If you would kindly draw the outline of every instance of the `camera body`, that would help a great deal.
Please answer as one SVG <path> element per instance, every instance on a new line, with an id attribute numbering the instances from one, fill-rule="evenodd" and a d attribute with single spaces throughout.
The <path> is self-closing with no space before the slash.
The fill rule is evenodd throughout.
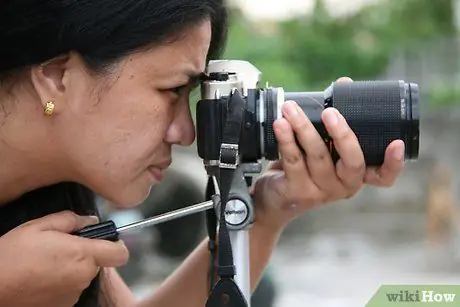
<path id="1" fill-rule="evenodd" d="M 262 73 L 253 65 L 247 61 L 235 60 L 216 60 L 209 63 L 206 70 L 207 78 L 201 82 L 201 99 L 197 105 L 197 134 L 198 154 L 203 159 L 206 169 L 218 166 L 220 158 L 220 149 L 224 125 L 231 95 L 236 95 L 245 100 L 245 105 L 243 126 L 241 131 L 239 148 L 241 161 L 246 167 L 246 173 L 259 173 L 261 169 L 260 159 L 275 160 L 278 156 L 272 124 L 274 120 L 281 117 L 281 108 L 284 101 L 284 92 L 283 88 L 260 87 Z"/>
<path id="2" fill-rule="evenodd" d="M 308 117 L 330 150 L 332 160 L 337 161 L 339 157 L 321 119 L 321 115 L 325 108 L 334 107 L 343 115 L 356 135 L 363 151 L 367 165 L 379 165 L 383 163 L 386 148 L 392 140 L 401 139 L 406 143 L 406 159 L 417 159 L 419 150 L 419 90 L 417 84 L 400 81 L 358 81 L 342 83 L 332 83 L 323 91 L 287 92 L 281 87 L 260 87 L 262 73 L 250 62 L 239 60 L 216 60 L 209 63 L 206 70 L 206 76 L 201 82 L 201 99 L 198 103 L 196 111 L 197 121 L 197 139 L 198 153 L 208 171 L 218 166 L 222 155 L 222 135 L 227 124 L 227 115 L 232 111 L 233 105 L 243 105 L 243 116 L 238 134 L 238 149 L 239 163 L 246 165 L 246 173 L 259 173 L 261 169 L 260 159 L 273 160 L 279 159 L 278 146 L 273 129 L 273 122 L 283 116 L 281 110 L 285 101 L 292 100 L 297 102 Z M 242 103 L 235 104 L 236 99 Z"/>

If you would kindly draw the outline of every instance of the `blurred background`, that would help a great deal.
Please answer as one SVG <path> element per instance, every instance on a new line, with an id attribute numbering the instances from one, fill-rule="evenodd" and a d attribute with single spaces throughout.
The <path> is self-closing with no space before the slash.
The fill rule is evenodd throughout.
<path id="1" fill-rule="evenodd" d="M 459 38 L 460 16 L 460 0 L 228 0 L 231 10 L 231 30 L 225 58 L 250 61 L 262 71 L 264 84 L 282 86 L 288 91 L 305 91 L 322 90 L 338 77 L 349 76 L 355 80 L 372 79 L 402 79 L 419 84 L 421 89 L 421 145 L 419 161 L 407 163 L 403 174 L 394 187 L 386 189 L 366 187 L 354 198 L 316 209 L 295 222 L 285 232 L 273 256 L 264 278 L 253 299 L 253 307 L 313 306 L 318 307 L 363 307 L 382 284 L 460 284 L 460 201 L 459 180 L 460 162 L 460 45 Z M 206 235 L 204 214 L 197 214 L 127 235 L 124 239 L 131 251 L 131 261 L 119 271 L 140 298 L 159 285 Z M 111 211 L 104 201 L 100 201 L 104 214 L 121 225 L 203 201 L 206 174 L 193 146 L 189 148 L 175 148 L 173 165 L 164 182 L 152 189 L 151 197 L 136 210 Z"/>

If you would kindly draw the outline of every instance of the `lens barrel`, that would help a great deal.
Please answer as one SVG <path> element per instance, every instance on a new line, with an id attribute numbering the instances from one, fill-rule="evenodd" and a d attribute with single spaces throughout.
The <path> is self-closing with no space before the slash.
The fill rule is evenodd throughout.
<path id="1" fill-rule="evenodd" d="M 400 81 L 356 81 L 354 82 L 343 82 L 333 83 L 325 92 L 291 92 L 285 93 L 284 100 L 295 100 L 307 115 L 324 139 L 330 145 L 332 158 L 337 161 L 339 156 L 334 147 L 321 120 L 321 113 L 325 108 L 334 107 L 342 114 L 357 137 L 363 151 L 366 164 L 377 166 L 383 164 L 387 146 L 393 141 L 399 139 L 405 142 L 405 159 L 418 159 L 419 151 L 419 89 L 417 84 Z M 273 137 L 273 132 L 269 132 L 264 139 L 272 143 L 264 146 L 271 152 L 265 152 L 264 156 L 270 159 L 276 158 L 275 148 L 277 148 L 276 141 Z M 264 110 L 274 113 L 265 115 L 266 120 L 272 121 L 280 115 L 275 112 L 280 109 L 275 106 Z M 277 101 L 270 97 L 270 102 Z M 270 123 L 267 127 L 272 127 L 273 123 Z"/>

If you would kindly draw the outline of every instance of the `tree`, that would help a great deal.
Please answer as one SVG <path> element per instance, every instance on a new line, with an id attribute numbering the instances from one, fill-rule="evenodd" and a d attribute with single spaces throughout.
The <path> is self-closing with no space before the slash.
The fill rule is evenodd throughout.
<path id="1" fill-rule="evenodd" d="M 314 12 L 310 15 L 285 22 L 282 26 L 282 44 L 285 48 L 284 52 L 289 62 L 294 63 L 306 86 L 317 87 L 323 87 L 339 76 L 349 76 L 355 79 L 370 79 L 383 72 L 393 51 L 404 46 L 411 48 L 417 48 L 416 42 L 435 37 L 452 35 L 456 32 L 453 20 L 453 5 L 452 0 L 387 0 L 365 8 L 353 15 L 343 18 L 334 18 L 330 16 L 321 0 L 317 0 Z"/>

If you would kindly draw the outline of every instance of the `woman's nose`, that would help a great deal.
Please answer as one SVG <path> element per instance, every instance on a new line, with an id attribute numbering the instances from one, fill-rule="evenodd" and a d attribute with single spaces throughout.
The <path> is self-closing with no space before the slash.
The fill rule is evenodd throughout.
<path id="1" fill-rule="evenodd" d="M 166 138 L 166 142 L 183 146 L 189 146 L 194 143 L 195 137 L 195 128 L 190 111 L 188 104 L 182 105 L 180 110 L 177 110 L 173 121 L 170 126 L 167 132 Z"/>

